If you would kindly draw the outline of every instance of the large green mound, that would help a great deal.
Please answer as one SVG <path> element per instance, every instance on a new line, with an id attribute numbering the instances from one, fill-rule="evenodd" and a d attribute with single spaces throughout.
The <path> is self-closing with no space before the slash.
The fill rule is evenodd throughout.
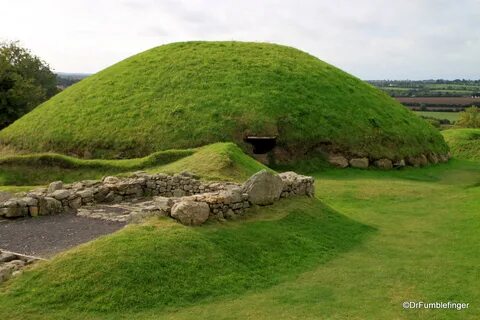
<path id="1" fill-rule="evenodd" d="M 353 155 L 368 155 L 374 158 L 401 158 L 422 153 L 446 153 L 447 146 L 438 132 L 378 89 L 308 54 L 290 47 L 264 43 L 220 42 L 187 42 L 160 46 L 131 57 L 79 82 L 33 110 L 0 133 L 0 142 L 21 149 L 38 152 L 51 151 L 101 157 L 123 157 L 142 156 L 160 150 L 196 147 L 220 141 L 233 141 L 247 149 L 243 140 L 246 135 L 267 136 L 278 136 L 277 143 L 285 158 L 319 149 L 327 149 Z"/>
<path id="2" fill-rule="evenodd" d="M 452 129 L 448 130 L 442 131 L 444 137 L 450 148 L 452 155 L 453 156 L 459 159 L 474 160 L 480 160 L 480 129 Z"/>
<path id="3" fill-rule="evenodd" d="M 357 245 L 373 229 L 336 213 L 316 199 L 298 198 L 260 209 L 254 209 L 246 220 L 220 224 L 216 223 L 198 228 L 186 227 L 167 219 L 144 225 L 132 225 L 114 234 L 86 244 L 58 256 L 54 260 L 40 264 L 0 288 L 0 319 L 34 316 L 49 319 L 98 319 L 108 312 L 111 319 L 136 319 L 132 312 L 149 311 L 155 314 L 155 319 L 164 319 L 160 312 L 176 310 L 180 307 L 238 297 L 245 293 L 267 288 L 287 280 L 296 278 L 299 274 L 333 258 Z"/>

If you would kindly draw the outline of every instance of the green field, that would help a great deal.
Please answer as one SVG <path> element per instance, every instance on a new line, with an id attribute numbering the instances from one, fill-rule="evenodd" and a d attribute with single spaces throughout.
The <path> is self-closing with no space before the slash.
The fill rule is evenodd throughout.
<path id="1" fill-rule="evenodd" d="M 9 145 L 13 148 L 30 152 L 53 152 L 98 158 L 124 158 L 141 157 L 161 150 L 193 148 L 216 142 L 234 142 L 246 151 L 249 146 L 242 140 L 248 135 L 277 136 L 277 145 L 290 152 L 292 158 L 315 150 L 320 142 L 354 155 L 368 154 L 372 157 L 396 159 L 431 152 L 444 154 L 448 149 L 439 133 L 383 92 L 335 67 L 299 50 L 289 47 L 265 43 L 221 42 L 186 42 L 160 46 L 138 54 L 116 64 L 73 85 L 24 116 L 0 132 L 0 144 Z"/>
<path id="2" fill-rule="evenodd" d="M 445 112 L 425 111 L 414 111 L 414 113 L 421 116 L 432 117 L 441 120 L 446 119 L 450 121 L 451 122 L 457 121 L 459 117 L 459 113 L 457 112 Z"/>
<path id="3" fill-rule="evenodd" d="M 448 164 L 395 171 L 325 169 L 315 174 L 317 199 L 285 200 L 272 207 L 254 211 L 245 219 L 224 224 L 213 223 L 199 228 L 185 227 L 167 220 L 153 220 L 143 225 L 133 226 L 57 256 L 53 261 L 40 264 L 0 288 L 0 319 L 424 319 L 479 319 L 480 310 L 476 304 L 480 299 L 479 257 L 478 252 L 480 217 L 480 167 L 478 162 L 451 160 Z M 403 310 L 403 301 L 450 301 L 470 303 L 468 310 Z"/>

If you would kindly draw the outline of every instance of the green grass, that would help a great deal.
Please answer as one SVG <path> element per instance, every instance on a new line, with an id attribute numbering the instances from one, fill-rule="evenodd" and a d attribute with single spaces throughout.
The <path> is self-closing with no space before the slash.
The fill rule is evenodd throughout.
<path id="1" fill-rule="evenodd" d="M 449 144 L 452 155 L 460 159 L 475 160 L 480 160 L 480 129 L 450 129 L 442 132 L 446 141 Z"/>
<path id="2" fill-rule="evenodd" d="M 64 154 L 91 155 L 97 158 L 126 157 L 140 157 L 159 150 L 192 148 L 216 142 L 231 141 L 245 148 L 243 135 L 278 135 L 278 144 L 300 154 L 316 148 L 320 144 L 331 144 L 340 149 L 353 154 L 367 153 L 374 158 L 397 158 L 429 152 L 446 153 L 447 147 L 439 133 L 382 91 L 304 52 L 288 47 L 264 43 L 218 42 L 187 42 L 160 46 L 131 57 L 81 81 L 57 95 L 0 132 L 0 144 L 9 145 L 17 149 L 38 152 L 52 151 Z"/>
<path id="3" fill-rule="evenodd" d="M 145 225 L 129 227 L 111 236 L 107 236 L 61 255 L 50 262 L 40 264 L 0 290 L 0 318 L 14 320 L 17 316 L 44 319 L 81 319 L 97 316 L 131 319 L 133 312 L 155 311 L 156 313 L 173 311 L 179 308 L 225 300 L 260 291 L 293 279 L 300 273 L 327 262 L 356 245 L 373 229 L 353 221 L 337 213 L 314 199 L 296 199 L 282 202 L 275 206 L 253 211 L 248 219 L 226 224 L 213 223 L 206 227 L 194 228 L 182 226 L 169 220 L 158 220 Z"/>
<path id="4" fill-rule="evenodd" d="M 452 122 L 457 121 L 459 117 L 459 113 L 457 112 L 444 112 L 424 111 L 415 111 L 414 113 L 418 115 L 423 116 L 432 117 L 441 120 L 446 119 Z"/>
<path id="5" fill-rule="evenodd" d="M 160 151 L 143 158 L 123 160 L 87 160 L 55 154 L 35 154 L 0 157 L 0 190 L 7 191 L 22 191 L 30 187 L 19 187 L 24 186 L 44 185 L 56 180 L 61 180 L 67 183 L 87 179 L 99 179 L 103 176 L 110 175 L 124 174 L 132 171 L 143 170 L 153 173 L 159 172 L 176 173 L 183 171 L 189 171 L 195 173 L 208 180 L 228 180 L 243 181 L 256 172 L 266 167 L 246 155 L 234 143 L 218 143 L 196 149 Z"/>
<path id="6" fill-rule="evenodd" d="M 321 200 L 301 199 L 285 201 L 252 213 L 249 219 L 197 228 L 186 228 L 166 220 L 131 227 L 68 252 L 47 263 L 41 264 L 0 288 L 0 319 L 315 319 L 479 319 L 480 313 L 475 301 L 480 301 L 480 258 L 478 251 L 480 220 L 480 167 L 478 162 L 452 160 L 448 163 L 424 168 L 384 172 L 369 170 L 327 170 L 316 174 L 317 197 Z M 470 303 L 468 310 L 403 310 L 402 301 L 450 301 Z"/>

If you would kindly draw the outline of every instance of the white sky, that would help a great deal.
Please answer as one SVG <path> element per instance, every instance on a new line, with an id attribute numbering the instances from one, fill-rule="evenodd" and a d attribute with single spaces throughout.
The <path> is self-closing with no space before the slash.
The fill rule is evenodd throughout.
<path id="1" fill-rule="evenodd" d="M 172 0 L 86 0 L 82 1 L 56 0 L 0 0 L 0 40 L 18 40 L 50 64 L 56 71 L 93 73 L 138 52 L 166 43 L 191 40 L 221 40 L 264 41 L 290 45 L 306 51 L 363 79 L 398 79 L 461 78 L 480 79 L 480 0 L 316 0 L 295 1 L 209 0 L 176 1 Z"/>

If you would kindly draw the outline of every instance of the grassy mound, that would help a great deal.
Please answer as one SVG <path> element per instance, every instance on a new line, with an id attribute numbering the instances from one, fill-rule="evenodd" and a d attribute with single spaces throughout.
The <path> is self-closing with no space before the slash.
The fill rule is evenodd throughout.
<path id="1" fill-rule="evenodd" d="M 383 92 L 356 78 L 304 52 L 288 47 L 263 43 L 221 42 L 187 42 L 160 46 L 131 57 L 77 83 L 33 110 L 0 133 L 0 143 L 33 152 L 53 151 L 67 154 L 72 153 L 79 155 L 90 154 L 98 158 L 143 156 L 159 150 L 192 148 L 216 142 L 231 141 L 242 146 L 244 135 L 278 135 L 278 145 L 294 154 L 303 154 L 320 146 L 327 146 L 353 154 L 367 154 L 375 158 L 396 158 L 430 152 L 446 153 L 447 147 L 439 133 Z"/>
<path id="2" fill-rule="evenodd" d="M 450 129 L 442 132 L 445 139 L 450 148 L 452 155 L 453 156 L 459 159 L 474 160 L 480 160 L 480 129 Z"/>
<path id="3" fill-rule="evenodd" d="M 48 319 L 94 318 L 108 313 L 111 319 L 123 317 L 130 319 L 135 317 L 127 313 L 148 310 L 154 312 L 170 311 L 180 307 L 232 298 L 249 292 L 270 287 L 286 280 L 294 278 L 300 273 L 329 260 L 359 243 L 372 229 L 338 214 L 315 199 L 284 200 L 276 205 L 251 212 L 250 218 L 222 225 L 216 223 L 198 228 L 186 227 L 167 219 L 153 221 L 145 225 L 132 225 L 114 234 L 86 244 L 59 256 L 50 262 L 42 263 L 0 288 L 0 319 L 33 316 Z"/>
<path id="4" fill-rule="evenodd" d="M 232 143 L 217 143 L 194 149 L 160 151 L 143 158 L 120 160 L 85 160 L 57 154 L 36 154 L 12 156 L 0 158 L 0 186 L 23 186 L 29 186 L 46 184 L 52 181 L 61 180 L 67 183 L 85 179 L 98 179 L 105 175 L 120 174 L 140 170 L 151 172 L 177 173 L 185 170 L 198 174 L 204 179 L 215 180 L 226 180 L 243 181 L 256 172 L 266 167 L 245 154 L 239 147 Z"/>

